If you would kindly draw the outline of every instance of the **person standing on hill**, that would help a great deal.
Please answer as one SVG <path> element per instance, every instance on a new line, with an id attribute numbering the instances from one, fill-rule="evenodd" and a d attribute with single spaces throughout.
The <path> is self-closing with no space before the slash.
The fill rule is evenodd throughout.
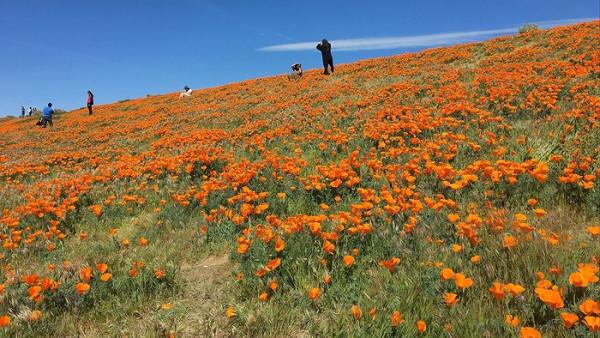
<path id="1" fill-rule="evenodd" d="M 52 115 L 54 114 L 54 110 L 52 108 L 52 103 L 48 103 L 47 107 L 44 108 L 42 114 L 42 128 L 46 128 L 47 123 L 49 123 L 50 126 L 53 127 Z"/>
<path id="2" fill-rule="evenodd" d="M 25 107 L 23 106 L 21 106 L 21 116 L 22 118 L 25 117 Z"/>
<path id="3" fill-rule="evenodd" d="M 92 115 L 93 113 L 94 97 L 93 93 L 89 90 L 87 92 L 88 96 L 87 101 L 87 106 L 89 115 Z"/>
<path id="4" fill-rule="evenodd" d="M 29 117 L 31 117 L 33 113 L 33 111 L 32 107 L 29 107 L 28 114 Z"/>
<path id="5" fill-rule="evenodd" d="M 334 68 L 333 59 L 331 51 L 331 44 L 325 39 L 323 39 L 321 43 L 318 44 L 316 48 L 321 52 L 324 69 L 324 73 L 322 74 L 328 75 L 330 74 L 329 70 L 329 66 L 332 74 L 334 72 Z"/>
<path id="6" fill-rule="evenodd" d="M 93 109 L 94 103 L 94 95 L 91 90 L 88 90 L 88 97 L 87 104 L 88 108 L 88 112 L 89 116 L 90 114 L 91 116 L 94 111 L 94 107 Z"/>

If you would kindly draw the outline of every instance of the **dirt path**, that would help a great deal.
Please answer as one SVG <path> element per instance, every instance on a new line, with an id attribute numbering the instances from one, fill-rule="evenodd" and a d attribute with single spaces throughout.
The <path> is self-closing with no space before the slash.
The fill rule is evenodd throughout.
<path id="1" fill-rule="evenodd" d="M 227 302 L 227 294 L 225 291 L 232 281 L 231 274 L 234 265 L 228 260 L 228 255 L 225 254 L 220 256 L 211 256 L 196 264 L 192 265 L 183 265 L 181 269 L 181 275 L 184 280 L 184 290 L 183 303 L 186 309 L 186 313 L 179 324 L 181 329 L 180 334 L 186 337 L 196 337 L 200 336 L 213 337 L 229 337 L 232 333 L 223 331 L 227 324 L 224 313 Z"/>

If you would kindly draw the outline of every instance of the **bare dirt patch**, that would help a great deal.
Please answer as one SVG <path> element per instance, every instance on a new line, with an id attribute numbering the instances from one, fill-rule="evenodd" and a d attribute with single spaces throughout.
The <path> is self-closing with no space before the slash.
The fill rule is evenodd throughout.
<path id="1" fill-rule="evenodd" d="M 224 331 L 227 325 L 224 313 L 228 297 L 226 290 L 230 285 L 233 266 L 226 254 L 219 256 L 211 256 L 200 262 L 190 265 L 182 265 L 181 270 L 181 275 L 184 281 L 184 293 L 182 303 L 187 310 L 180 323 L 181 327 L 180 334 L 187 337 L 207 336 L 214 337 L 225 337 L 234 336 L 232 332 Z"/>

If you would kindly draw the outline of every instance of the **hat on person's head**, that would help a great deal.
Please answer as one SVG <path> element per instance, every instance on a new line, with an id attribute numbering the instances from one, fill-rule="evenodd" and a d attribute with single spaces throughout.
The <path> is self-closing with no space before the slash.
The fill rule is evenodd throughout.
<path id="1" fill-rule="evenodd" d="M 52 103 L 48 103 L 48 107 L 52 107 Z"/>

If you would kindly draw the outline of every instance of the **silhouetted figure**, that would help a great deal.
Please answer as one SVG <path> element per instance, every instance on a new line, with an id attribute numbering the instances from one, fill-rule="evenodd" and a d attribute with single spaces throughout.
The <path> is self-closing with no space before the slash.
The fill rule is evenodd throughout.
<path id="1" fill-rule="evenodd" d="M 32 107 L 29 107 L 28 114 L 29 117 L 31 117 L 33 113 L 33 111 Z"/>
<path id="2" fill-rule="evenodd" d="M 334 68 L 333 59 L 331 51 L 331 44 L 325 39 L 323 39 L 321 43 L 318 44 L 316 48 L 321 52 L 324 69 L 324 73 L 322 74 L 328 75 L 330 74 L 329 69 L 330 67 L 332 73 L 334 72 Z"/>
<path id="3" fill-rule="evenodd" d="M 23 106 L 21 106 L 21 116 L 22 118 L 25 117 L 25 107 Z"/>
<path id="4" fill-rule="evenodd" d="M 87 101 L 87 106 L 89 115 L 92 115 L 93 113 L 94 97 L 93 93 L 89 90 L 87 92 L 88 96 Z"/>
<path id="5" fill-rule="evenodd" d="M 292 72 L 289 76 L 288 74 L 288 80 L 297 79 L 301 78 L 303 74 L 302 65 L 298 63 L 296 63 L 291 66 Z"/>
<path id="6" fill-rule="evenodd" d="M 45 107 L 42 113 L 42 128 L 46 128 L 47 123 L 48 124 L 52 127 L 53 127 L 52 115 L 54 114 L 54 110 L 52 108 L 52 103 L 48 103 L 47 107 Z"/>

